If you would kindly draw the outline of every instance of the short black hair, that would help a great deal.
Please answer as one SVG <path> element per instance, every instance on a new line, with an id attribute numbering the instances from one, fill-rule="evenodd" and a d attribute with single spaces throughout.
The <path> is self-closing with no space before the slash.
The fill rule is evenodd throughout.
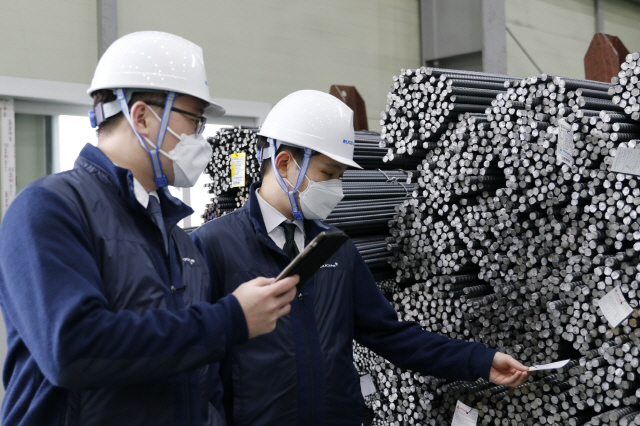
<path id="1" fill-rule="evenodd" d="M 282 143 L 276 152 L 276 156 L 281 152 L 285 151 L 290 152 L 295 160 L 301 165 L 302 159 L 303 161 L 305 149 L 283 144 Z M 264 180 L 266 174 L 271 168 L 271 162 L 268 158 L 264 158 L 260 167 L 260 179 Z M 258 135 L 257 140 L 257 151 L 260 152 L 264 148 L 270 147 L 266 137 Z M 313 151 L 311 156 L 319 154 L 317 153 L 319 152 Z"/>

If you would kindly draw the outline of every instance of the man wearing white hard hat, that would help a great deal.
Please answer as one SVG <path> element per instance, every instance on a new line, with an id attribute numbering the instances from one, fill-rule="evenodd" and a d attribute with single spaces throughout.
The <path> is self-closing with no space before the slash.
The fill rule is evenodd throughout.
<path id="1" fill-rule="evenodd" d="M 0 304 L 7 328 L 8 352 L 3 374 L 6 391 L 1 414 L 3 426 L 28 425 L 224 425 L 216 362 L 237 345 L 273 329 L 278 317 L 288 312 L 297 278 L 267 286 L 271 281 L 263 277 L 239 286 L 237 290 L 212 304 L 207 265 L 187 234 L 175 225 L 194 211 L 171 195 L 166 186 L 192 187 L 211 157 L 211 149 L 201 134 L 207 116 L 220 116 L 225 110 L 210 100 L 202 51 L 196 44 L 174 35 L 160 32 L 141 32 L 127 35 L 113 43 L 100 60 L 88 93 L 95 99 L 91 119 L 98 132 L 98 146 L 85 145 L 71 171 L 46 177 L 23 189 L 8 210 L 0 227 Z"/>
<path id="2" fill-rule="evenodd" d="M 225 388 L 224 404 L 228 422 L 235 425 L 361 425 L 364 405 L 359 378 L 352 360 L 354 339 L 398 366 L 453 380 L 473 380 L 482 377 L 495 383 L 517 386 L 527 379 L 527 368 L 511 357 L 477 343 L 455 340 L 423 330 L 417 323 L 398 321 L 396 312 L 379 290 L 365 263 L 352 242 L 348 240 L 304 285 L 292 303 L 291 312 L 279 319 L 275 331 L 234 348 L 223 362 L 221 372 Z M 205 224 L 191 235 L 205 255 L 210 266 L 212 285 L 222 295 L 231 293 L 243 282 L 255 276 L 276 276 L 298 252 L 321 231 L 335 229 L 322 222 L 342 198 L 341 176 L 348 166 L 360 168 L 353 160 L 354 142 L 353 111 L 335 97 L 318 91 L 304 90 L 285 97 L 269 113 L 259 133 L 262 181 L 252 185 L 249 201 L 240 210 Z"/>

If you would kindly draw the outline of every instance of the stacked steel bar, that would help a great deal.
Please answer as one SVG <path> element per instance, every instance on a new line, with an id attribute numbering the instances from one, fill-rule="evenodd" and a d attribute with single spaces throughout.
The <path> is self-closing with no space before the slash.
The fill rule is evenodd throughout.
<path id="1" fill-rule="evenodd" d="M 476 268 L 470 259 L 477 254 L 465 246 L 454 231 L 461 223 L 457 206 L 449 210 L 451 199 L 462 200 L 472 199 L 500 181 L 501 175 L 491 173 L 491 164 L 478 164 L 473 154 L 455 161 L 451 158 L 467 146 L 468 136 L 456 130 L 456 123 L 466 118 L 475 126 L 482 127 L 487 115 L 481 114 L 500 91 L 504 91 L 505 79 L 489 78 L 485 81 L 471 77 L 467 88 L 459 85 L 465 78 L 458 78 L 448 82 L 444 74 L 432 76 L 432 70 L 424 69 L 408 70 L 394 79 L 397 92 L 389 94 L 389 105 L 386 112 L 382 114 L 383 134 L 391 150 L 390 155 L 421 155 L 423 159 L 419 184 L 424 190 L 422 195 L 428 202 L 405 202 L 400 208 L 396 223 L 391 232 L 396 239 L 395 246 L 403 248 L 395 263 L 398 270 L 397 281 L 437 279 L 418 284 L 405 289 L 402 297 L 394 297 L 394 303 L 402 319 L 417 320 L 427 329 L 453 335 L 462 318 L 456 318 L 459 301 L 445 296 L 450 291 L 456 298 L 486 294 L 488 290 L 478 281 Z M 465 96 L 470 92 L 481 98 L 475 107 L 464 106 L 467 115 L 451 114 L 457 96 Z M 432 396 L 440 382 L 424 378 L 419 381 L 421 392 Z M 460 179 L 465 180 L 468 172 L 469 191 L 464 193 L 452 191 L 452 185 Z M 403 407 L 417 397 L 406 390 L 395 395 Z M 381 418 L 391 419 L 395 417 L 390 405 L 382 403 L 378 411 Z M 378 376 L 379 386 L 393 382 L 393 377 Z M 428 309 L 440 301 L 445 303 L 438 309 Z M 391 368 L 385 368 L 391 375 L 402 374 Z M 440 286 L 440 297 L 430 288 Z M 431 115 L 425 108 L 441 109 Z M 406 417 L 407 412 L 398 412 L 398 419 Z M 438 276 L 445 275 L 453 278 L 437 280 Z M 479 146 L 479 153 L 483 155 L 486 148 Z M 463 295 L 465 282 L 470 289 Z M 414 152 L 420 148 L 426 149 L 426 153 Z M 407 116 L 397 113 L 403 110 Z M 431 406 L 434 414 L 437 407 Z M 463 92 L 452 93 L 455 89 Z M 474 288 L 473 283 L 481 284 Z"/>
<path id="2" fill-rule="evenodd" d="M 355 132 L 354 160 L 365 170 L 347 170 L 342 177 L 344 197 L 327 219 L 327 223 L 335 226 L 347 233 L 352 239 L 383 291 L 390 287 L 384 282 L 395 275 L 391 265 L 391 255 L 396 249 L 393 245 L 388 243 L 389 236 L 389 222 L 394 219 L 398 205 L 417 196 L 414 192 L 414 183 L 415 169 L 421 160 L 411 157 L 401 157 L 391 160 L 385 159 L 389 151 L 381 146 L 380 134 L 372 132 Z"/>
<path id="3" fill-rule="evenodd" d="M 411 181 L 412 175 L 416 172 L 371 170 L 346 170 L 343 177 L 343 191 L 345 196 L 328 218 L 326 222 L 337 227 L 350 235 L 360 253 L 378 281 L 393 278 L 394 272 L 391 267 L 391 254 L 395 249 L 392 244 L 388 244 L 389 234 L 389 222 L 394 218 L 399 204 L 413 196 L 414 187 Z"/>
<path id="4" fill-rule="evenodd" d="M 441 424 L 452 416 L 451 406 L 462 389 L 472 389 L 465 393 L 481 410 L 482 424 L 619 424 L 635 418 L 638 397 L 637 320 L 633 318 L 611 333 L 597 306 L 597 300 L 618 284 L 633 307 L 638 305 L 640 234 L 637 223 L 640 188 L 636 178 L 609 172 L 617 148 L 636 145 L 632 139 L 640 137 L 631 117 L 611 100 L 610 85 L 543 75 L 522 80 L 504 79 L 503 91 L 496 94 L 485 114 L 467 112 L 456 124 L 449 116 L 419 121 L 434 111 L 422 111 L 411 101 L 427 73 L 425 69 L 405 71 L 395 79 L 390 105 L 383 117 L 385 140 L 397 151 L 417 147 L 416 141 L 440 122 L 438 138 L 427 141 L 431 150 L 424 157 L 419 183 L 426 202 L 406 203 L 391 231 L 397 250 L 398 279 L 412 277 L 420 282 L 393 296 L 400 318 L 419 321 L 424 328 L 468 340 L 480 340 L 532 365 L 572 357 L 574 365 L 566 374 L 553 372 L 515 391 L 505 391 L 489 384 L 455 385 L 424 378 L 421 393 L 435 395 L 425 420 L 419 422 L 406 416 L 406 411 L 393 409 L 385 398 L 371 403 L 383 423 L 401 420 L 409 424 Z M 565 163 L 556 161 L 561 125 L 568 125 L 575 147 L 564 153 Z M 379 390 L 397 381 L 405 373 L 387 365 L 381 369 L 386 375 L 377 377 Z M 406 407 L 417 395 L 407 390 L 394 394 L 393 407 Z M 487 188 L 471 187 L 492 175 Z M 477 400 L 481 391 L 489 400 Z M 600 357 L 610 364 L 605 370 Z"/>
<path id="5" fill-rule="evenodd" d="M 618 76 L 611 80 L 616 85 L 611 88 L 609 94 L 613 95 L 613 102 L 622 107 L 627 115 L 631 117 L 634 121 L 640 121 L 640 53 L 635 53 L 627 54 L 626 61 L 621 66 Z"/>
<path id="6" fill-rule="evenodd" d="M 478 113 L 482 114 L 500 92 L 504 91 L 505 81 L 517 81 L 516 77 L 422 67 L 416 70 L 409 69 L 403 70 L 400 75 L 394 77 L 394 83 L 388 97 L 386 109 L 381 113 L 382 139 L 390 149 L 389 158 L 406 155 L 415 155 L 424 156 L 425 151 L 429 151 L 437 147 L 440 136 L 447 128 L 449 123 L 458 121 L 459 113 Z"/>

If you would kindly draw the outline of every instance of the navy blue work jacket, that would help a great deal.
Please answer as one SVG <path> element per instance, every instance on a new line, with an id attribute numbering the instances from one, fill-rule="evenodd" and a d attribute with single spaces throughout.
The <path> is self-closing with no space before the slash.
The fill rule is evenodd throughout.
<path id="1" fill-rule="evenodd" d="M 231 294 L 212 306 L 207 266 L 193 242 L 176 224 L 193 211 L 181 202 L 175 203 L 159 190 L 163 218 L 169 242 L 167 251 L 160 229 L 135 197 L 132 172 L 116 166 L 96 147 L 88 145 L 82 150 L 73 170 L 44 178 L 32 184 L 19 194 L 8 210 L 0 227 L 0 305 L 7 329 L 8 351 L 3 376 L 6 393 L 2 407 L 2 426 L 121 425 L 204 426 L 224 424 L 220 400 L 221 386 L 217 376 L 217 365 L 208 365 L 222 358 L 233 345 L 247 340 L 246 322 L 238 301 Z"/>

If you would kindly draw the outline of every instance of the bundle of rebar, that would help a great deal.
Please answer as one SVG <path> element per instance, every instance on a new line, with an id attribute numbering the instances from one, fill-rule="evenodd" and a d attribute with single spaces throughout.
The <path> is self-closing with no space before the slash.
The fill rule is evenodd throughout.
<path id="1" fill-rule="evenodd" d="M 618 285 L 633 308 L 638 306 L 640 231 L 636 214 L 640 213 L 640 183 L 637 176 L 612 172 L 611 167 L 620 148 L 636 148 L 640 128 L 622 105 L 613 101 L 613 85 L 544 75 L 525 79 L 423 68 L 403 71 L 395 78 L 387 109 L 382 115 L 384 141 L 394 153 L 422 157 L 417 198 L 404 201 L 391 225 L 396 281 L 405 288 L 393 295 L 393 303 L 401 319 L 417 321 L 426 329 L 460 339 L 480 341 L 531 365 L 572 358 L 565 370 L 539 373 L 519 389 L 511 390 L 481 381 L 474 383 L 451 383 L 400 370 L 383 361 L 371 366 L 367 352 L 357 345 L 353 357 L 362 374 L 373 374 L 379 393 L 367 400 L 378 416 L 375 424 L 450 424 L 457 399 L 479 409 L 481 424 L 636 424 L 639 396 L 638 321 L 633 317 L 611 331 L 598 306 L 598 300 Z M 471 89 L 480 90 L 476 105 L 469 98 L 458 108 L 453 95 L 467 96 Z M 420 398 L 426 399 L 427 410 L 418 410 Z M 441 95 L 446 86 L 458 92 Z M 453 117 L 445 111 L 460 111 Z"/>
<path id="2" fill-rule="evenodd" d="M 256 154 L 257 150 L 257 127 L 238 126 L 240 127 L 226 127 L 219 130 L 214 137 L 207 138 L 213 150 L 212 158 L 204 171 L 211 177 L 211 182 L 205 185 L 212 196 L 211 203 L 207 205 L 202 217 L 206 222 L 235 210 L 243 205 L 249 196 L 249 188 L 252 183 L 259 180 L 260 165 L 257 160 Z M 242 176 L 232 180 L 232 164 L 234 156 L 239 156 Z"/>
<path id="3" fill-rule="evenodd" d="M 411 182 L 412 175 L 416 172 L 372 170 L 346 170 L 343 176 L 343 189 L 344 197 L 325 221 L 335 226 L 349 235 L 353 240 L 356 247 L 372 272 L 376 281 L 382 281 L 394 278 L 395 274 L 391 266 L 392 254 L 396 249 L 393 245 L 388 243 L 390 237 L 389 230 L 389 223 L 396 214 L 398 205 L 412 197 L 414 188 Z"/>
<path id="4" fill-rule="evenodd" d="M 640 121 L 640 53 L 636 52 L 627 55 L 626 60 L 621 66 L 618 76 L 612 79 L 613 86 L 608 94 L 613 95 L 612 101 L 624 109 L 625 113 L 635 121 Z"/>

